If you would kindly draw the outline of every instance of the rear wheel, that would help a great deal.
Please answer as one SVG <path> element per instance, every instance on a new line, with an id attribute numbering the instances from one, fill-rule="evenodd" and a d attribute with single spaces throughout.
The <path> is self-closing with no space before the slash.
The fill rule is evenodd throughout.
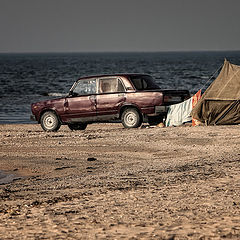
<path id="1" fill-rule="evenodd" d="M 42 127 L 44 131 L 48 131 L 51 132 L 49 131 L 55 132 L 53 131 L 58 131 L 59 127 L 60 129 L 61 124 L 59 120 L 57 115 L 53 112 L 52 111 L 48 111 L 44 113 L 42 114 L 44 115 L 42 115 L 40 120 L 41 126 Z"/>
<path id="2" fill-rule="evenodd" d="M 73 124 L 68 124 L 69 129 L 73 131 L 74 130 L 85 130 L 87 126 L 87 123 L 77 123 Z"/>
<path id="3" fill-rule="evenodd" d="M 142 122 L 142 118 L 138 111 L 136 109 L 132 108 L 127 108 L 122 114 L 121 119 L 122 123 L 125 128 L 137 128 L 141 126 Z"/>

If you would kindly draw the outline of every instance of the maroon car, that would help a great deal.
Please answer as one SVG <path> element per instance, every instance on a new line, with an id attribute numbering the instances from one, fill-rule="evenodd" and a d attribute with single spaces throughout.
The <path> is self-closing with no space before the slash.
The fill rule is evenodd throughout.
<path id="1" fill-rule="evenodd" d="M 98 122 L 104 122 L 114 120 L 120 120 L 125 128 L 136 128 L 140 126 L 143 121 L 147 121 L 151 124 L 156 124 L 162 121 L 167 112 L 167 106 L 173 104 L 181 102 L 190 97 L 188 90 L 163 90 L 156 84 L 151 76 L 142 74 L 118 74 L 116 75 L 105 75 L 85 77 L 78 79 L 71 88 L 68 96 L 61 98 L 33 103 L 31 106 L 32 114 L 31 119 L 39 122 L 45 131 L 57 131 L 62 124 L 67 124 L 71 130 L 84 130 L 88 124 Z"/>

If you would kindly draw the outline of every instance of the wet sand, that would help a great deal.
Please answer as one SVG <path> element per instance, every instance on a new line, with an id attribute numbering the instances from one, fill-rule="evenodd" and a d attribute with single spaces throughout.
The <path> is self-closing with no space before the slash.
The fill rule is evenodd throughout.
<path id="1" fill-rule="evenodd" d="M 240 126 L 184 127 L 129 129 L 125 129 L 119 124 L 97 124 L 91 125 L 84 131 L 70 131 L 65 125 L 56 133 L 47 133 L 42 131 L 40 125 L 0 125 L 0 170 L 8 174 L 14 174 L 14 178 L 11 183 L 0 183 L 0 239 L 240 239 Z"/>

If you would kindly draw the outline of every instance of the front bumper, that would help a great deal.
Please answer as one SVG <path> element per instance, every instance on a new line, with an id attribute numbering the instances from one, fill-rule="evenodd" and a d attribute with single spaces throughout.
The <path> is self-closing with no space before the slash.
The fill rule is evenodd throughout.
<path id="1" fill-rule="evenodd" d="M 35 115 L 30 115 L 30 120 L 35 121 L 37 121 Z"/>

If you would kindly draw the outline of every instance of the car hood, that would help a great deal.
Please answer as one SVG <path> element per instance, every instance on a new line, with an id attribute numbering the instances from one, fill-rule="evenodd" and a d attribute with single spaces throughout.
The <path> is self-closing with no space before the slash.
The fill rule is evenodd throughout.
<path id="1" fill-rule="evenodd" d="M 62 98 L 57 98 L 45 100 L 33 103 L 31 104 L 34 105 L 50 105 L 54 103 L 60 102 L 66 98 L 64 97 L 60 97 Z"/>

